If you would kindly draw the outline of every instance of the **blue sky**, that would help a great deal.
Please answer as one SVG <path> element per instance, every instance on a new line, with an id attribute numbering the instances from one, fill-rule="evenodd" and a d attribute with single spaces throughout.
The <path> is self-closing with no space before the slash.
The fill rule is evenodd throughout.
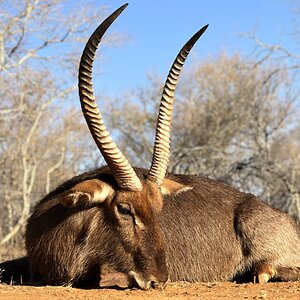
<path id="1" fill-rule="evenodd" d="M 130 36 L 130 41 L 118 48 L 112 49 L 104 49 L 105 61 L 101 61 L 102 73 L 95 76 L 95 89 L 113 96 L 117 95 L 123 90 L 127 90 L 146 83 L 147 73 L 155 72 L 165 77 L 177 53 L 183 45 L 199 28 L 208 23 L 210 24 L 209 28 L 194 48 L 190 56 L 196 56 L 204 59 L 209 56 L 217 54 L 224 49 L 229 53 L 240 52 L 248 55 L 253 48 L 253 44 L 248 39 L 239 37 L 240 33 L 247 32 L 255 30 L 259 38 L 267 43 L 281 43 L 293 52 L 300 51 L 292 35 L 296 28 L 295 16 L 292 12 L 292 1 L 284 0 L 254 0 L 250 1 L 234 0 L 212 0 L 208 1 L 194 0 L 179 1 L 161 0 L 142 1 L 132 0 L 129 5 L 112 26 L 112 30 L 122 32 Z M 110 1 L 97 1 L 97 4 L 109 5 L 110 13 L 126 2 L 118 0 Z"/>

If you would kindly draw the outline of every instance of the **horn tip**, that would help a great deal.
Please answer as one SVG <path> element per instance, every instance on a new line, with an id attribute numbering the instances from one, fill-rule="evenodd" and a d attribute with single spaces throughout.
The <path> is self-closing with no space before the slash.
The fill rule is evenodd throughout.
<path id="1" fill-rule="evenodd" d="M 115 11 L 116 17 L 120 15 L 129 4 L 127 3 L 126 3 L 121 6 Z"/>
<path id="2" fill-rule="evenodd" d="M 129 4 L 130 3 L 126 3 L 124 4 L 119 8 L 124 9 L 129 5 Z"/>
<path id="3" fill-rule="evenodd" d="M 206 24 L 206 25 L 202 27 L 199 31 L 200 32 L 203 34 L 205 32 L 209 26 L 209 24 Z"/>

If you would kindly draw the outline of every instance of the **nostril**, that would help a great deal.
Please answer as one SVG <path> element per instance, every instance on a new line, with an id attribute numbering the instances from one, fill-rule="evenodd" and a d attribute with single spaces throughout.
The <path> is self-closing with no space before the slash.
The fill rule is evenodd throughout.
<path id="1" fill-rule="evenodd" d="M 157 288 L 158 288 L 158 284 L 154 281 L 151 281 L 150 283 L 150 287 L 154 289 Z"/>
<path id="2" fill-rule="evenodd" d="M 157 289 L 164 290 L 167 284 L 167 282 L 161 282 L 151 281 L 150 283 L 150 287 L 154 289 Z"/>
<path id="3" fill-rule="evenodd" d="M 162 276 L 163 278 L 163 280 L 159 279 L 155 276 L 151 276 L 149 279 L 148 284 L 147 284 L 149 288 L 156 289 L 164 290 L 167 285 L 170 281 L 170 280 L 169 276 Z"/>

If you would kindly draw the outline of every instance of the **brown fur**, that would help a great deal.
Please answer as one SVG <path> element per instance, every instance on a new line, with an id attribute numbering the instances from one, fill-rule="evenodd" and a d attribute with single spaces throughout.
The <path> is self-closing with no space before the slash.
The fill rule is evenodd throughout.
<path id="1" fill-rule="evenodd" d="M 147 170 L 135 170 L 145 186 L 142 192 L 119 191 L 113 176 L 107 173 L 107 167 L 71 179 L 46 196 L 36 207 L 28 222 L 26 233 L 26 245 L 33 275 L 42 283 L 58 285 L 78 285 L 87 283 L 91 285 L 101 286 L 101 274 L 103 278 L 102 286 L 106 286 L 108 282 L 112 285 L 136 282 L 139 287 L 147 289 L 152 286 L 163 286 L 169 276 L 172 281 L 183 280 L 192 281 L 221 281 L 230 280 L 250 270 L 254 275 L 271 274 L 268 279 L 275 276 L 277 280 L 298 279 L 300 272 L 300 245 L 299 230 L 293 220 L 287 215 L 272 208 L 252 195 L 241 192 L 220 182 L 197 176 L 167 175 L 166 186 L 161 189 L 170 191 L 163 196 L 154 185 L 146 181 Z M 102 189 L 103 185 L 108 185 L 112 190 L 107 199 L 99 202 L 91 200 L 94 193 Z M 78 188 L 82 188 L 83 195 L 81 200 L 73 203 L 65 202 L 64 197 Z M 130 215 L 121 216 L 117 211 L 117 204 L 130 208 Z M 115 284 L 112 278 L 116 278 Z"/>

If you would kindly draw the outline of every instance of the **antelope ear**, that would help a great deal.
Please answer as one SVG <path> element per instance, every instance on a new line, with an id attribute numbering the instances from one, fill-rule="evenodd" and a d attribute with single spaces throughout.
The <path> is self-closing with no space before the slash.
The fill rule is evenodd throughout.
<path id="1" fill-rule="evenodd" d="M 97 179 L 89 179 L 91 180 L 86 180 L 75 185 L 75 186 L 63 193 L 59 199 L 59 202 L 63 205 L 67 207 L 85 206 L 102 203 L 107 200 L 109 201 L 114 197 L 115 191 L 112 186 L 107 183 Z"/>
<path id="2" fill-rule="evenodd" d="M 184 191 L 191 189 L 192 187 L 179 183 L 170 179 L 165 178 L 163 183 L 161 187 L 161 191 L 163 195 L 177 194 Z"/>

